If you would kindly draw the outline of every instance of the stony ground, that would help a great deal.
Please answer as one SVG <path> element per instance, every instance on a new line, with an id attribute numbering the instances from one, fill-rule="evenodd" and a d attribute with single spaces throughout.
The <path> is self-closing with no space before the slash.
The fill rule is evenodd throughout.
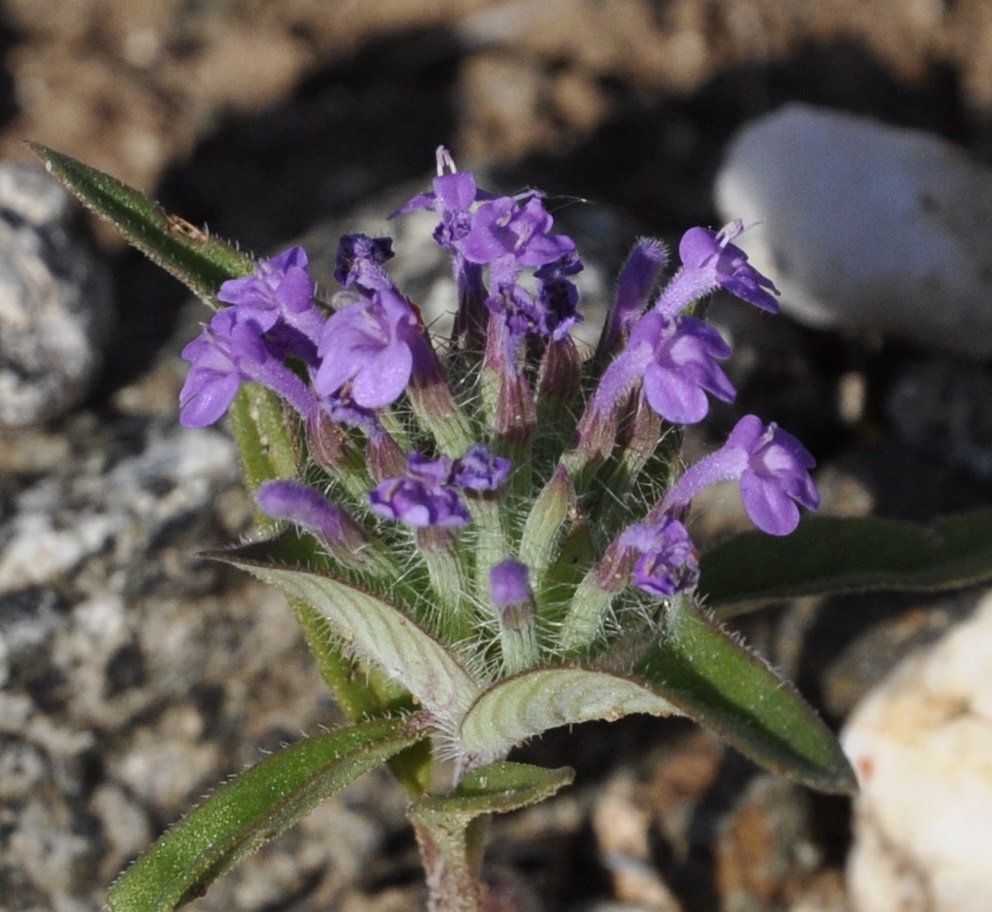
<path id="1" fill-rule="evenodd" d="M 738 125 L 788 99 L 802 99 L 935 131 L 992 158 L 992 7 L 980 0 L 830 0 L 814 5 L 775 0 L 546 0 L 352 3 L 315 0 L 5 0 L 0 5 L 0 153 L 24 160 L 23 138 L 44 142 L 138 185 L 193 222 L 264 252 L 308 232 L 325 246 L 348 217 L 393 200 L 397 187 L 429 176 L 436 144 L 446 142 L 465 166 L 484 166 L 507 188 L 536 184 L 560 196 L 560 215 L 589 240 L 606 276 L 638 232 L 674 239 L 690 224 L 713 222 L 709 186 L 727 138 Z M 189 554 L 236 539 L 249 525 L 230 446 L 221 432 L 176 430 L 177 352 L 199 319 L 181 289 L 95 226 L 92 245 L 111 270 L 117 312 L 103 370 L 83 405 L 46 425 L 3 434 L 0 444 L 0 629 L 9 645 L 0 694 L 0 909 L 73 911 L 99 908 L 103 888 L 124 864 L 210 787 L 279 743 L 336 721 L 281 599 Z M 662 910 L 846 910 L 842 873 L 849 821 L 846 801 L 815 796 L 756 771 L 690 726 L 633 722 L 549 737 L 528 751 L 534 761 L 577 766 L 580 784 L 560 800 L 497 824 L 492 855 L 499 871 L 558 910 L 611 902 Z M 751 363 L 741 385 L 744 404 L 791 427 L 820 457 L 825 500 L 838 508 L 925 518 L 951 508 L 992 501 L 987 477 L 933 449 L 924 433 L 913 447 L 897 440 L 888 398 L 894 377 L 921 361 L 920 353 L 807 331 L 786 322 L 745 327 Z M 404 824 L 401 796 L 385 777 L 369 776 L 195 904 L 201 910 L 411 909 L 421 902 L 413 841 Z M 789 671 L 835 726 L 898 654 L 946 629 L 973 601 L 900 596 L 793 606 L 750 624 L 749 639 Z M 837 401 L 852 380 L 865 390 L 866 403 L 852 423 Z M 25 540 L 40 544 L 30 560 L 10 557 Z"/>

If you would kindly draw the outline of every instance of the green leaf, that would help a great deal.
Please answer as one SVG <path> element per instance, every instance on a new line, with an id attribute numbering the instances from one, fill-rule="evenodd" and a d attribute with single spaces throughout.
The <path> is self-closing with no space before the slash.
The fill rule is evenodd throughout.
<path id="1" fill-rule="evenodd" d="M 250 274 L 254 267 L 253 258 L 224 242 L 208 236 L 180 218 L 170 214 L 139 191 L 100 171 L 37 143 L 27 142 L 28 147 L 43 161 L 47 171 L 64 183 L 86 207 L 113 224 L 125 239 L 185 284 L 199 297 L 212 306 L 216 306 L 213 299 L 220 285 L 226 280 Z"/>
<path id="2" fill-rule="evenodd" d="M 290 598 L 289 602 L 303 631 L 305 639 L 323 678 L 331 689 L 338 704 L 352 722 L 388 714 L 393 715 L 414 710 L 414 702 L 410 694 L 396 683 L 388 680 L 377 669 L 364 666 L 344 654 L 337 639 L 325 618 L 306 602 Z M 429 742 L 422 742 L 389 760 L 390 769 L 412 798 L 419 798 L 430 785 L 432 758 Z"/>
<path id="3" fill-rule="evenodd" d="M 461 722 L 460 744 L 468 754 L 483 757 L 499 756 L 517 744 L 553 728 L 596 720 L 614 721 L 629 714 L 644 713 L 661 716 L 679 713 L 679 709 L 640 681 L 616 673 L 571 665 L 533 669 L 497 683 L 481 694 Z"/>
<path id="4" fill-rule="evenodd" d="M 444 796 L 426 796 L 414 804 L 408 812 L 409 816 L 431 826 L 440 826 L 453 830 L 463 827 L 473 820 L 494 813 L 506 813 L 541 801 L 552 796 L 574 780 L 574 771 L 569 768 L 548 769 L 532 765 L 512 762 L 500 762 L 471 771 L 464 777 L 455 794 Z"/>
<path id="5" fill-rule="evenodd" d="M 771 669 L 766 662 L 740 644 L 710 618 L 699 613 L 686 602 L 670 608 L 662 638 L 656 647 L 640 662 L 635 670 L 682 712 L 712 730 L 755 762 L 821 791 L 847 793 L 857 789 L 853 772 L 834 735 L 791 685 Z"/>
<path id="6" fill-rule="evenodd" d="M 270 757 L 224 785 L 216 794 L 169 830 L 123 874 L 110 891 L 107 902 L 112 912 L 167 912 L 202 894 L 211 882 L 310 812 L 317 804 L 361 775 L 424 738 L 422 733 L 410 734 L 404 720 L 394 719 L 368 723 L 301 742 Z"/>
<path id="7" fill-rule="evenodd" d="M 459 720 L 479 692 L 479 686 L 449 650 L 397 607 L 382 597 L 343 580 L 307 569 L 273 563 L 268 541 L 231 550 L 210 552 L 203 555 L 230 563 L 281 589 L 290 597 L 308 603 L 325 618 L 345 652 L 376 666 L 390 678 L 409 690 L 422 706 L 444 719 Z"/>
<path id="8" fill-rule="evenodd" d="M 758 532 L 744 533 L 711 550 L 702 558 L 700 592 L 721 617 L 728 617 L 767 602 L 805 595 L 886 589 L 896 590 L 956 588 L 992 579 L 992 509 L 983 509 L 940 517 L 930 527 L 906 521 L 876 518 L 808 517 L 790 536 L 774 537 Z"/>

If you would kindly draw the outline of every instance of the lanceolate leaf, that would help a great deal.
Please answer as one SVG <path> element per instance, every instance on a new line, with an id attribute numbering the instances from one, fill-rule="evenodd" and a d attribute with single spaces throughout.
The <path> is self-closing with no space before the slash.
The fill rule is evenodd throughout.
<path id="1" fill-rule="evenodd" d="M 110 890 L 107 902 L 112 912 L 167 912 L 203 893 L 209 884 L 311 811 L 320 802 L 361 775 L 423 738 L 422 734 L 409 734 L 404 720 L 391 719 L 373 722 L 298 743 L 272 756 L 224 785 L 216 794 L 163 835 L 147 854 L 136 861 Z"/>
<path id="2" fill-rule="evenodd" d="M 386 600 L 366 590 L 324 574 L 273 564 L 267 553 L 266 542 L 228 551 L 209 552 L 206 556 L 222 560 L 246 570 L 260 579 L 281 589 L 289 596 L 308 603 L 326 619 L 345 650 L 381 669 L 387 676 L 407 688 L 423 707 L 446 719 L 459 719 L 479 692 L 479 687 L 452 654 L 413 620 Z"/>
<path id="3" fill-rule="evenodd" d="M 756 762 L 778 773 L 788 775 L 810 787 L 827 792 L 850 792 L 856 789 L 855 777 L 834 735 L 789 683 L 774 672 L 764 661 L 738 643 L 714 622 L 685 603 L 671 610 L 660 642 L 635 670 L 682 712 L 713 731 Z"/>
<path id="4" fill-rule="evenodd" d="M 712 550 L 702 557 L 700 591 L 721 617 L 728 617 L 768 602 L 803 595 L 887 589 L 909 590 L 955 588 L 992 579 L 992 510 L 984 509 L 940 517 L 930 526 L 903 521 L 870 517 L 862 518 L 809 517 L 790 536 L 774 537 L 757 532 L 743 533 Z"/>
<path id="5" fill-rule="evenodd" d="M 679 709 L 641 682 L 618 674 L 576 666 L 557 666 L 531 670 L 497 683 L 481 694 L 462 721 L 459 741 L 468 754 L 483 757 L 498 757 L 516 744 L 556 727 L 595 720 L 613 721 L 636 712 L 662 716 L 680 713 Z"/>
<path id="6" fill-rule="evenodd" d="M 185 284 L 200 298 L 215 307 L 213 298 L 221 284 L 228 279 L 250 274 L 255 266 L 250 256 L 203 232 L 176 216 L 170 214 L 137 190 L 102 172 L 39 144 L 28 142 L 28 146 L 44 163 L 47 170 L 65 184 L 85 206 L 112 223 L 128 241 Z"/>

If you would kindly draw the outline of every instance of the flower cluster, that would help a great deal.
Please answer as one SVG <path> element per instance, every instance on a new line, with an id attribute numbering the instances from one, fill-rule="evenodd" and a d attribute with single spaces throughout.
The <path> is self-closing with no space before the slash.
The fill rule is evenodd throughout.
<path id="1" fill-rule="evenodd" d="M 252 275 L 224 283 L 217 297 L 225 305 L 182 354 L 192 365 L 181 395 L 181 422 L 196 428 L 220 419 L 245 381 L 270 389 L 297 416 L 310 485 L 298 480 L 271 481 L 257 493 L 264 512 L 313 533 L 336 555 L 360 555 L 382 540 L 401 541 L 389 528 L 411 527 L 410 553 L 425 566 L 442 611 L 480 611 L 477 621 L 499 630 L 505 670 L 588 650 L 606 618 L 634 589 L 667 600 L 699 582 L 698 554 L 685 525 L 692 500 L 705 486 L 737 479 L 745 511 L 758 528 L 777 536 L 795 529 L 801 508 L 816 509 L 819 500 L 809 473 L 815 462 L 796 438 L 752 415 L 742 417 L 721 448 L 679 474 L 672 429 L 704 419 L 711 397 L 731 403 L 737 393 L 720 364 L 732 351 L 717 330 L 690 313 L 695 303 L 720 288 L 767 312 L 776 313 L 775 287 L 733 242 L 744 230 L 738 221 L 717 232 L 693 227 L 679 244 L 680 269 L 660 292 L 655 291 L 668 254 L 657 241 L 640 240 L 624 265 L 596 353 L 583 360 L 569 332 L 581 319 L 573 276 L 583 268 L 573 240 L 552 230 L 552 219 L 539 192 L 503 197 L 485 191 L 440 148 L 433 190 L 414 198 L 395 215 L 430 209 L 439 220 L 433 237 L 452 257 L 458 299 L 452 338 L 439 355 L 414 304 L 395 286 L 385 266 L 393 255 L 391 239 L 354 234 L 341 239 L 335 273 L 342 290 L 328 303 L 317 300 L 305 252 L 298 247 L 259 263 Z M 592 632 L 568 641 L 569 632 L 587 628 L 575 619 L 592 611 Z M 467 625 L 435 621 L 435 628 L 471 635 Z"/>

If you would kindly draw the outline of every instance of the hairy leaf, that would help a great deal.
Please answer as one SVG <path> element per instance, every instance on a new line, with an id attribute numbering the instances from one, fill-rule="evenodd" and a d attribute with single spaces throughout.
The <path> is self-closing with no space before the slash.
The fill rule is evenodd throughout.
<path id="1" fill-rule="evenodd" d="M 819 791 L 847 793 L 856 790 L 854 775 L 834 735 L 794 688 L 763 660 L 734 639 L 713 620 L 684 603 L 670 610 L 660 642 L 639 664 L 636 670 L 679 710 L 710 729 L 754 761 L 778 773 L 785 774 Z"/>
<path id="2" fill-rule="evenodd" d="M 614 721 L 627 715 L 641 713 L 664 716 L 680 712 L 677 708 L 642 682 L 614 673 L 571 665 L 533 669 L 497 683 L 481 694 L 462 721 L 459 742 L 468 754 L 483 757 L 499 756 L 518 743 L 556 727 L 596 720 Z"/>
<path id="3" fill-rule="evenodd" d="M 506 813 L 545 800 L 573 781 L 575 772 L 569 768 L 548 769 L 532 765 L 505 761 L 473 770 L 464 777 L 455 794 L 444 796 L 428 796 L 415 803 L 409 811 L 409 816 L 435 827 L 439 826 L 452 830 L 463 827 L 473 820 L 494 813 Z"/>
<path id="4" fill-rule="evenodd" d="M 364 773 L 417 742 L 424 735 L 408 733 L 404 720 L 391 719 L 367 723 L 295 744 L 270 757 L 224 785 L 216 794 L 169 830 L 125 872 L 109 892 L 107 903 L 112 912 L 167 912 L 200 895 L 216 879 L 311 811 L 317 804 Z"/>
<path id="5" fill-rule="evenodd" d="M 28 147 L 44 162 L 47 171 L 64 183 L 86 207 L 113 224 L 125 239 L 185 284 L 199 297 L 212 306 L 216 306 L 213 298 L 223 281 L 252 273 L 254 266 L 252 257 L 207 234 L 179 217 L 171 214 L 139 191 L 100 171 L 37 143 L 27 142 Z"/>
<path id="6" fill-rule="evenodd" d="M 401 684 L 427 709 L 446 719 L 459 719 L 478 693 L 479 686 L 450 651 L 396 606 L 380 596 L 332 576 L 273 562 L 268 542 L 226 551 L 209 552 L 205 556 L 225 561 L 246 570 L 262 580 L 279 588 L 292 598 L 301 600 L 311 606 L 325 618 L 345 651 L 366 662 L 376 665 L 388 678 Z"/>

